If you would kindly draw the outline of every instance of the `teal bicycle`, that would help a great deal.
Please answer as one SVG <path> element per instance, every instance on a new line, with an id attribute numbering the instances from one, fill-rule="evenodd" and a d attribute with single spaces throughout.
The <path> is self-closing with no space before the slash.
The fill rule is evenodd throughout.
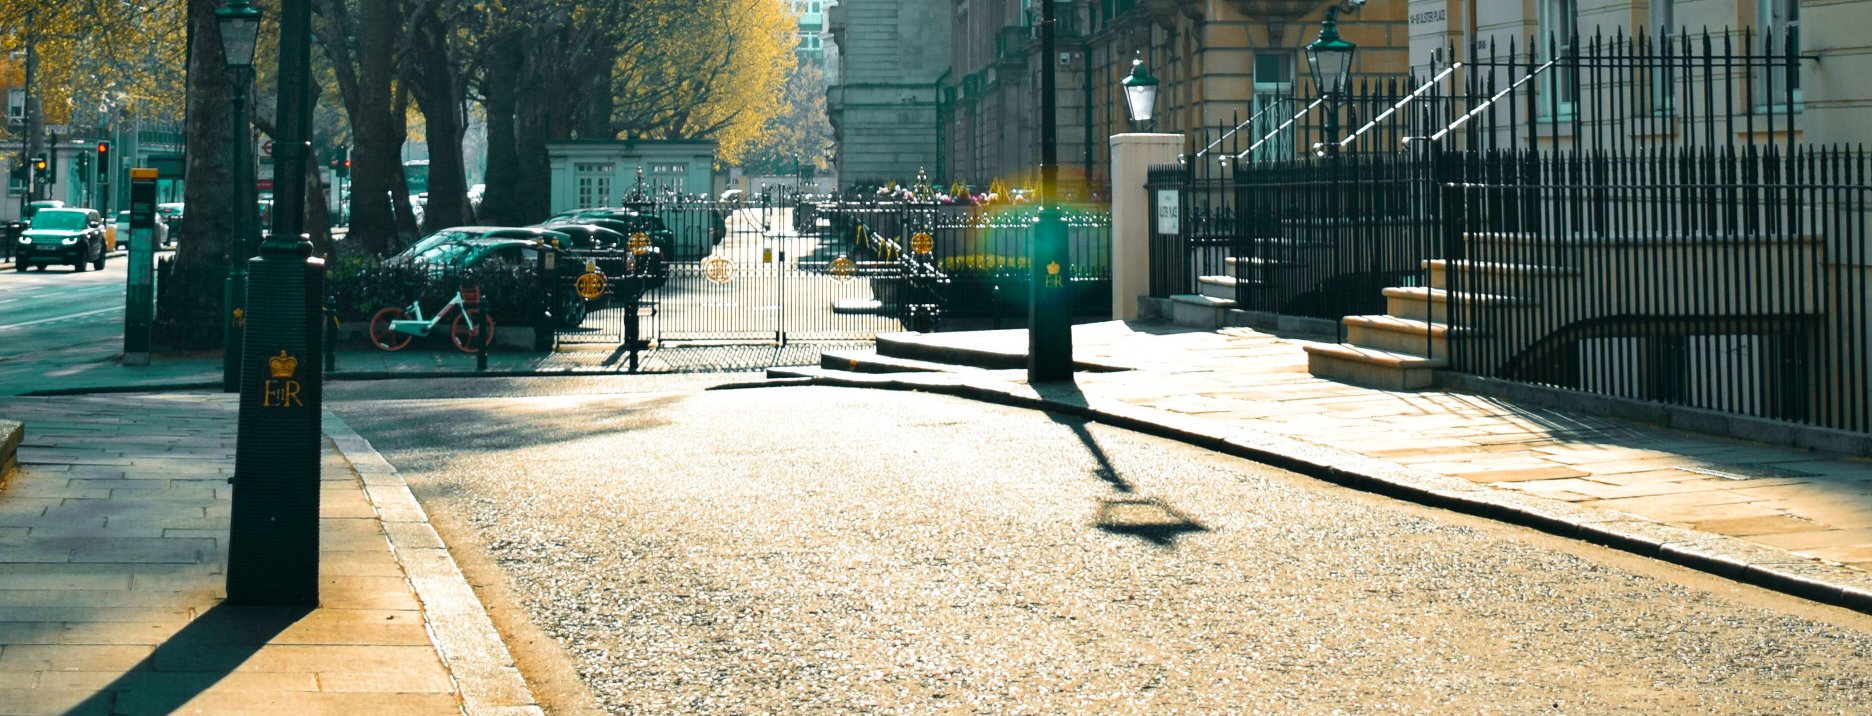
<path id="1" fill-rule="evenodd" d="M 369 336 L 372 343 L 381 350 L 396 351 L 405 348 L 416 338 L 429 336 L 452 313 L 454 317 L 449 329 L 450 342 L 460 351 L 471 354 L 479 352 L 483 343 L 492 344 L 495 327 L 493 318 L 482 309 L 469 307 L 481 305 L 479 286 L 464 286 L 459 288 L 455 296 L 430 318 L 425 318 L 419 301 L 414 301 L 407 307 L 385 307 L 374 314 L 369 325 Z"/>

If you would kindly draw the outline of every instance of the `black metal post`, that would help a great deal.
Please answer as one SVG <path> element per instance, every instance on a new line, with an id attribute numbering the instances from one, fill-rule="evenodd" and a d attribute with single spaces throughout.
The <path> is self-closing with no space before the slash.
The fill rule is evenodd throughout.
<path id="1" fill-rule="evenodd" d="M 475 291 L 476 301 L 470 306 L 466 307 L 471 317 L 480 322 L 477 326 L 478 330 L 473 340 L 477 341 L 476 362 L 476 372 L 485 373 L 488 369 L 488 356 L 493 332 L 491 324 L 488 319 L 492 312 L 485 291 Z"/>
<path id="2" fill-rule="evenodd" d="M 247 261 L 252 257 L 252 238 L 255 234 L 257 203 L 251 193 L 254 188 L 254 175 L 248 126 L 247 91 L 251 83 L 252 68 L 237 68 L 232 71 L 234 85 L 232 137 L 234 157 L 233 166 L 233 201 L 235 212 L 235 230 L 227 248 L 228 263 L 224 294 L 224 328 L 223 391 L 232 393 L 240 390 L 245 325 L 247 318 L 245 308 L 248 277 Z"/>
<path id="3" fill-rule="evenodd" d="M 251 263 L 243 354 L 252 357 L 242 371 L 235 485 L 231 510 L 227 573 L 227 601 L 235 604 L 309 607 L 318 604 L 320 431 L 323 373 L 316 357 L 322 348 L 323 261 L 311 258 L 311 243 L 302 235 L 310 122 L 310 0 L 281 0 L 276 159 L 276 195 L 273 231 Z"/>
<path id="4" fill-rule="evenodd" d="M 1029 344 L 1028 377 L 1030 383 L 1071 380 L 1073 370 L 1069 280 L 1070 259 L 1066 241 L 1066 227 L 1057 200 L 1058 151 L 1057 122 L 1056 2 L 1042 2 L 1041 46 L 1044 70 L 1041 75 L 1041 181 L 1039 201 L 1041 209 L 1032 244 L 1030 262 Z"/>

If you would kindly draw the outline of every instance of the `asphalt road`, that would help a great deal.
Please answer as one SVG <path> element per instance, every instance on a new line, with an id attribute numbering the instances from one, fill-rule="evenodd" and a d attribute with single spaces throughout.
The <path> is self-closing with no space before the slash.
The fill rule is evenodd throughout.
<path id="1" fill-rule="evenodd" d="M 0 391 L 9 388 L 30 389 L 40 383 L 42 370 L 46 364 L 77 364 L 110 359 L 122 351 L 127 256 L 110 256 L 103 271 L 74 272 L 70 266 L 55 266 L 18 273 L 10 268 L 0 270 Z"/>
<path id="2" fill-rule="evenodd" d="M 1263 466 L 1100 425 L 932 395 L 796 387 L 698 393 L 697 380 L 625 378 L 565 382 L 475 381 L 478 397 L 447 398 L 459 383 L 395 383 L 343 386 L 331 405 L 408 476 L 549 701 L 568 710 L 595 703 L 611 713 L 1865 713 L 1872 710 L 1872 619 L 1589 545 L 1350 491 Z"/>

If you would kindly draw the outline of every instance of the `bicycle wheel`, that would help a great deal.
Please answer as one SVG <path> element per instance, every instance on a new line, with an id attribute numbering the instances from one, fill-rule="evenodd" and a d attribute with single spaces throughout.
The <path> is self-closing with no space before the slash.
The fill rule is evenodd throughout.
<path id="1" fill-rule="evenodd" d="M 395 332 L 392 328 L 392 322 L 405 319 L 406 315 L 402 308 L 386 307 L 374 314 L 369 325 L 369 336 L 372 343 L 381 350 L 390 351 L 397 351 L 407 346 L 414 339 L 411 334 Z"/>
<path id="2" fill-rule="evenodd" d="M 494 336 L 495 326 L 493 319 L 484 312 L 480 312 L 475 316 L 476 326 L 471 329 L 468 324 L 466 312 L 458 313 L 451 325 L 450 334 L 451 342 L 462 352 L 473 354 L 479 352 L 481 343 L 480 331 L 486 331 L 486 341 L 491 344 Z"/>

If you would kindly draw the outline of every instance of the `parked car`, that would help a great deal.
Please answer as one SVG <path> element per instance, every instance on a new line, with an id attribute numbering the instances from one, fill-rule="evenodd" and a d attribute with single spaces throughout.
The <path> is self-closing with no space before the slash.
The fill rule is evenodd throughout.
<path id="1" fill-rule="evenodd" d="M 549 223 L 542 227 L 570 236 L 572 241 L 566 248 L 576 251 L 616 252 L 596 261 L 597 268 L 608 277 L 621 277 L 641 270 L 650 277 L 649 288 L 662 285 L 666 280 L 667 266 L 662 257 L 661 249 L 653 245 L 630 257 L 620 255 L 629 249 L 628 236 L 613 228 L 591 223 Z"/>
<path id="2" fill-rule="evenodd" d="M 175 203 L 162 203 L 157 205 L 157 214 L 160 222 L 167 225 L 166 238 L 160 243 L 167 244 L 176 243 L 182 240 L 184 231 L 184 203 L 177 202 Z"/>
<path id="3" fill-rule="evenodd" d="M 490 266 L 540 266 L 546 254 L 560 251 L 555 245 L 534 238 L 500 237 L 448 238 L 423 247 L 415 246 L 390 260 L 419 267 L 434 277 L 444 278 L 463 275 L 473 269 Z M 569 325 L 582 322 L 587 311 L 587 302 L 569 291 L 557 290 L 560 302 L 553 307 L 554 318 Z M 554 255 L 555 276 L 545 278 L 553 282 L 556 289 L 569 286 L 585 270 L 583 263 L 571 260 L 560 260 Z M 514 231 L 509 228 L 496 231 Z"/>
<path id="4" fill-rule="evenodd" d="M 127 247 L 130 237 L 130 214 L 129 210 L 119 211 L 111 227 L 114 236 L 112 242 L 113 248 L 117 242 L 123 242 Z M 159 210 L 153 217 L 154 225 L 155 242 L 158 247 L 170 243 L 170 229 Z"/>
<path id="5" fill-rule="evenodd" d="M 486 238 L 498 238 L 511 227 L 479 226 L 462 226 L 447 228 L 435 231 L 423 237 L 401 252 L 385 260 L 385 264 L 407 263 L 417 256 L 424 254 L 434 247 L 447 243 Z M 526 237 L 506 236 L 510 238 L 528 238 Z"/>
<path id="6" fill-rule="evenodd" d="M 107 253 L 102 218 L 96 210 L 75 208 L 42 208 L 35 213 L 28 227 L 20 236 L 15 247 L 15 271 L 25 271 L 28 266 L 37 265 L 43 270 L 45 266 L 53 264 L 69 264 L 79 273 L 90 268 L 102 270 L 105 266 Z"/>

